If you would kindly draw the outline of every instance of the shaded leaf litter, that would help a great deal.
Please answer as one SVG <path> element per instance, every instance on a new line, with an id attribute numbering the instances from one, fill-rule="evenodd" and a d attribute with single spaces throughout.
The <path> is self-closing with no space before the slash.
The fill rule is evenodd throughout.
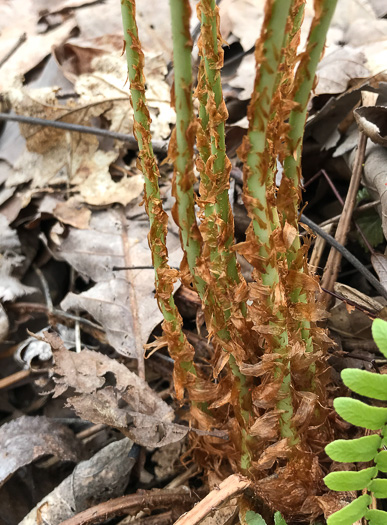
<path id="1" fill-rule="evenodd" d="M 21 521 L 20 525 L 35 525 L 39 520 L 49 525 L 57 525 L 63 521 L 97 503 L 122 495 L 127 485 L 130 473 L 136 461 L 135 457 L 130 455 L 133 444 L 127 437 L 119 441 L 109 444 L 87 461 L 81 462 L 77 465 L 69 477 L 63 481 L 49 494 Z"/>
<path id="2" fill-rule="evenodd" d="M 134 158 L 122 142 L 8 122 L 0 138 L 0 326 L 1 346 L 0 398 L 1 432 L 8 437 L 0 453 L 10 452 L 3 463 L 1 501 L 12 500 L 10 507 L 34 508 L 25 523 L 57 523 L 92 505 L 151 483 L 162 486 L 146 448 L 165 445 L 174 459 L 168 476 L 182 476 L 179 456 L 182 447 L 173 446 L 187 434 L 187 428 L 174 422 L 186 419 L 186 412 L 173 400 L 172 363 L 157 340 L 161 318 L 154 296 L 154 283 L 147 238 L 148 223 L 139 206 L 143 183 Z M 331 188 L 345 198 L 360 128 L 369 138 L 361 181 L 371 197 L 364 203 L 369 209 L 353 213 L 374 252 L 366 252 L 352 224 L 347 246 L 368 266 L 371 261 L 382 284 L 386 283 L 385 253 L 387 232 L 385 111 L 387 104 L 385 69 L 387 38 L 384 2 L 340 0 L 311 105 L 304 142 L 303 171 L 305 186 L 306 214 L 319 223 L 329 221 L 342 212 Z M 0 68 L 1 111 L 96 126 L 123 133 L 132 133 L 132 115 L 125 81 L 126 64 L 119 56 L 122 43 L 120 14 L 115 1 L 65 0 L 53 3 L 16 0 L 9 11 L 0 6 L 0 59 L 6 55 L 25 30 L 29 36 Z M 330 350 L 332 377 L 327 389 L 329 401 L 343 388 L 336 373 L 347 366 L 385 373 L 386 363 L 377 352 L 370 333 L 371 317 L 385 318 L 385 304 L 344 261 L 333 291 L 337 298 L 327 325 L 337 345 Z M 234 154 L 246 129 L 245 112 L 254 78 L 253 47 L 263 16 L 263 1 L 221 0 L 222 35 L 231 45 L 225 48 L 224 92 L 230 114 L 229 151 L 234 174 L 241 170 Z M 138 2 L 139 22 L 144 49 L 153 139 L 168 140 L 175 119 L 169 101 L 171 45 L 168 2 L 155 9 L 151 2 Z M 276 442 L 278 413 L 260 415 L 249 432 L 273 444 L 263 451 L 255 466 L 258 471 L 280 464 L 289 454 L 286 442 Z M 195 346 L 196 357 L 207 366 L 211 347 L 207 342 L 201 309 L 187 290 L 179 295 L 186 333 Z M 284 469 L 280 486 L 277 479 L 267 479 L 259 486 L 264 498 L 283 489 L 285 508 L 298 500 L 301 509 L 307 487 L 289 490 L 294 472 Z M 248 222 L 237 183 L 230 192 L 236 217 L 237 242 L 242 242 Z M 40 336 L 51 325 L 65 340 L 66 349 L 51 332 L 47 335 L 54 349 L 53 356 L 43 341 L 23 351 L 27 328 Z M 316 400 L 301 393 L 294 422 L 300 427 L 308 424 Z M 58 485 L 63 465 L 79 462 L 87 447 L 93 455 L 83 475 L 80 462 L 68 479 Z M 170 220 L 169 246 L 170 265 L 178 268 L 181 258 L 178 235 Z M 339 498 L 329 493 L 315 498 L 326 517 L 344 504 Z M 151 340 L 158 352 L 145 363 L 146 381 L 134 372 L 143 355 L 143 345 Z M 265 355 L 257 365 L 243 367 L 244 375 L 261 379 L 272 365 Z M 166 210 L 170 209 L 171 168 L 163 165 L 160 180 Z M 130 442 L 105 427 L 116 428 L 142 447 L 148 459 L 145 468 Z M 257 410 L 279 385 L 264 385 L 255 391 Z M 50 468 L 40 468 L 43 456 L 55 456 L 56 482 L 48 483 Z M 341 438 L 361 436 L 331 413 Z M 363 89 L 378 95 L 375 107 L 360 107 Z M 325 266 L 326 250 L 314 261 L 319 272 Z M 317 478 L 317 465 L 304 463 L 303 468 Z M 215 438 L 211 446 L 227 450 L 227 442 Z M 226 402 L 231 393 L 224 391 L 214 405 Z M 6 523 L 20 522 L 10 508 Z M 46 283 L 38 279 L 32 263 L 41 270 Z M 315 175 L 320 168 L 325 170 L 332 185 L 323 177 Z M 74 437 L 86 428 L 90 438 Z M 306 21 L 310 20 L 313 9 L 307 4 Z M 113 267 L 138 268 L 116 271 Z M 39 498 L 34 491 L 34 485 L 40 488 Z"/>
<path id="3" fill-rule="evenodd" d="M 5 424 L 0 429 L 0 486 L 4 484 L 18 469 L 32 462 L 45 456 L 54 456 L 61 460 L 70 461 L 76 463 L 82 458 L 83 452 L 81 443 L 77 440 L 74 434 L 69 428 L 54 421 L 48 418 L 40 416 L 23 416 L 15 420 Z"/>

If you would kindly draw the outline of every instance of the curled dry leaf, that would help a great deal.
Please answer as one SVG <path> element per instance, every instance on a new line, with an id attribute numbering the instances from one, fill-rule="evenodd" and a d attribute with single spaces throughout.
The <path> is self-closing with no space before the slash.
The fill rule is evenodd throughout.
<path id="1" fill-rule="evenodd" d="M 71 430 L 63 425 L 42 416 L 33 417 L 27 416 L 23 416 L 19 418 L 3 425 L 0 429 L 0 486 L 6 482 L 19 468 L 29 464 L 37 459 L 47 455 L 53 455 L 61 460 L 77 462 L 82 458 L 82 446 Z"/>
<path id="2" fill-rule="evenodd" d="M 387 146 L 387 107 L 381 106 L 365 106 L 354 110 L 354 115 L 359 128 L 365 134 L 375 143 L 383 146 Z"/>
<path id="3" fill-rule="evenodd" d="M 143 446 L 150 447 L 162 446 L 182 439 L 186 434 L 188 430 L 181 426 L 173 424 L 174 414 L 173 410 L 149 387 L 147 383 L 120 363 L 94 351 L 84 350 L 80 353 L 71 352 L 67 350 L 59 336 L 54 333 L 45 332 L 45 339 L 52 347 L 55 363 L 53 368 L 55 385 L 54 397 L 61 395 L 70 388 L 75 394 L 68 398 L 68 402 L 82 418 L 95 423 L 102 423 L 117 428 L 124 434 Z M 110 386 L 108 381 L 115 385 Z M 113 380 L 108 380 L 113 376 Z"/>
<path id="4" fill-rule="evenodd" d="M 387 179 L 387 149 L 379 144 L 370 144 L 367 147 L 365 160 L 363 168 L 364 184 L 374 199 L 380 199 L 380 205 L 377 206 L 377 210 L 382 220 L 382 226 L 384 237 L 387 238 L 387 193 L 386 189 Z M 354 163 L 355 152 L 352 152 L 350 159 L 350 165 Z M 381 136 L 386 130 L 380 130 Z M 366 109 L 378 109 L 376 108 L 363 108 Z"/>
<path id="5" fill-rule="evenodd" d="M 318 489 L 322 474 L 317 457 L 311 454 L 298 457 L 294 457 L 289 461 L 285 467 L 278 468 L 274 474 L 258 481 L 256 485 L 256 492 L 266 503 L 275 499 L 277 505 L 276 510 L 278 510 L 284 515 L 292 515 L 295 504 L 301 512 L 306 512 L 316 518 L 321 513 L 320 508 L 316 500 Z M 286 445 L 275 444 L 284 449 L 279 454 L 286 454 Z M 281 497 L 277 497 L 280 493 Z"/>
<path id="6" fill-rule="evenodd" d="M 384 18 L 387 13 L 387 6 L 385 1 L 383 0 L 368 0 L 372 7 L 375 13 L 379 18 Z"/>
<path id="7" fill-rule="evenodd" d="M 374 253 L 371 257 L 371 262 L 375 271 L 377 274 L 382 285 L 387 289 L 387 259 L 385 255 L 378 253 Z"/>
<path id="8" fill-rule="evenodd" d="M 258 462 L 254 463 L 254 467 L 260 470 L 270 469 L 279 458 L 287 458 L 291 453 L 291 449 L 287 439 L 283 439 L 266 448 L 259 458 Z"/>
<path id="9" fill-rule="evenodd" d="M 109 444 L 90 459 L 78 464 L 70 475 L 32 509 L 26 517 L 21 521 L 20 525 L 34 525 L 39 522 L 48 525 L 56 525 L 76 514 L 96 504 L 122 495 L 126 487 L 130 473 L 136 461 L 131 455 L 132 443 L 129 439 L 125 438 L 119 441 Z"/>

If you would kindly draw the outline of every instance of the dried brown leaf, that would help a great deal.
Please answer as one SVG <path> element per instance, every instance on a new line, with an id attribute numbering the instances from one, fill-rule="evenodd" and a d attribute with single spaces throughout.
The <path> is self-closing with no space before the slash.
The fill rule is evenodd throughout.
<path id="1" fill-rule="evenodd" d="M 76 393 L 67 399 L 70 404 L 81 417 L 95 423 L 103 423 L 119 429 L 134 441 L 144 446 L 150 447 L 161 446 L 178 440 L 185 436 L 188 430 L 181 426 L 172 424 L 174 416 L 173 410 L 150 388 L 146 382 L 120 363 L 94 351 L 87 350 L 77 353 L 68 351 L 57 334 L 45 332 L 45 339 L 52 347 L 55 363 L 53 368 L 55 385 L 54 397 L 65 393 L 69 388 Z M 114 387 L 106 384 L 111 373 L 114 377 Z"/>
<path id="2" fill-rule="evenodd" d="M 80 442 L 76 438 L 71 430 L 65 426 L 49 419 L 43 416 L 32 417 L 28 416 L 23 416 L 19 418 L 3 425 L 0 429 L 0 486 L 6 482 L 19 468 L 29 464 L 37 459 L 47 455 L 52 455 L 62 460 L 76 462 L 80 460 L 82 456 L 82 447 Z"/>
<path id="3" fill-rule="evenodd" d="M 266 448 L 259 458 L 257 462 L 254 463 L 254 468 L 261 470 L 268 469 L 272 467 L 278 458 L 286 458 L 290 455 L 291 451 L 291 447 L 290 447 L 287 439 L 282 439 L 276 443 Z"/>
<path id="4" fill-rule="evenodd" d="M 320 63 L 317 70 L 318 83 L 315 92 L 316 95 L 327 94 L 337 94 L 345 92 L 351 80 L 354 79 L 367 78 L 370 72 L 366 66 L 366 58 L 362 52 L 350 46 L 339 47 L 323 58 Z"/>
<path id="5" fill-rule="evenodd" d="M 272 440 L 276 438 L 278 434 L 279 430 L 279 420 L 280 412 L 276 411 L 270 411 L 255 420 L 254 424 L 250 427 L 249 434 L 257 437 L 263 440 Z"/>

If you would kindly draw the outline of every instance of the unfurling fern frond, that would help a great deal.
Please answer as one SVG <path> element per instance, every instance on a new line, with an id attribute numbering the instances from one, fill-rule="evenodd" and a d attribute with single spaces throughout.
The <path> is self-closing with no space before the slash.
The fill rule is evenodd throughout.
<path id="1" fill-rule="evenodd" d="M 348 505 L 330 516 L 327 521 L 328 525 L 351 525 L 358 520 L 364 517 L 369 521 L 370 525 L 387 525 L 387 512 L 369 508 L 372 499 L 370 493 L 376 498 L 387 498 L 387 479 L 377 478 L 379 472 L 387 473 L 387 408 L 371 406 L 359 400 L 341 397 L 334 400 L 334 408 L 343 419 L 354 425 L 371 430 L 378 431 L 374 434 L 351 440 L 337 440 L 329 444 L 325 449 L 327 454 L 335 461 L 346 463 L 353 462 L 373 462 L 374 466 L 356 471 L 350 471 L 332 472 L 324 478 L 325 483 L 329 489 L 337 491 L 351 491 L 364 490 L 363 494 Z M 387 401 L 387 375 L 381 375 L 359 369 L 344 369 L 341 374 L 344 384 L 357 394 L 382 401 Z M 373 337 L 380 351 L 387 357 L 387 322 L 377 318 L 373 323 L 372 328 Z"/>

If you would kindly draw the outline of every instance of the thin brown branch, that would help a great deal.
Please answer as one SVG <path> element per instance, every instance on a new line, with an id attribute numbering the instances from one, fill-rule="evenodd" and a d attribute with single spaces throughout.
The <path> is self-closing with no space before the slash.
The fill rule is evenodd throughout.
<path id="1" fill-rule="evenodd" d="M 199 503 L 192 509 L 177 520 L 174 525 L 194 525 L 202 520 L 214 510 L 234 497 L 242 493 L 250 485 L 250 481 L 246 478 L 239 475 L 234 474 L 225 479 L 219 486 L 214 489 Z"/>
<path id="2" fill-rule="evenodd" d="M 363 162 L 364 162 L 367 137 L 362 133 L 360 133 L 358 148 L 352 172 L 352 175 L 342 214 L 340 218 L 336 232 L 335 238 L 341 245 L 345 245 L 350 228 L 352 217 L 356 202 L 356 195 L 359 187 L 362 171 Z M 336 250 L 332 248 L 328 257 L 321 283 L 322 287 L 330 291 L 332 290 L 339 274 L 342 255 Z M 324 300 L 328 306 L 329 296 L 325 295 Z"/>
<path id="3" fill-rule="evenodd" d="M 84 430 L 83 430 L 76 434 L 76 437 L 81 440 L 86 439 L 107 428 L 105 424 L 94 424 L 88 428 Z"/>
<path id="4" fill-rule="evenodd" d="M 8 306 L 8 309 L 18 312 L 22 314 L 31 312 L 40 313 L 45 313 L 48 317 L 51 313 L 51 315 L 60 319 L 69 319 L 91 327 L 92 328 L 101 332 L 104 333 L 105 331 L 103 327 L 89 320 L 64 311 L 54 308 L 50 311 L 46 305 L 39 303 L 18 302 Z"/>
<path id="5" fill-rule="evenodd" d="M 138 145 L 134 136 L 94 127 L 68 123 L 59 121 L 50 120 L 5 113 L 0 113 L 0 120 L 13 121 L 19 122 L 32 125 L 51 127 L 68 131 L 82 133 L 111 138 L 125 142 L 128 149 L 135 151 L 138 151 Z M 166 153 L 168 144 L 167 141 L 152 141 L 153 150 L 157 153 Z"/>
<path id="6" fill-rule="evenodd" d="M 322 237 L 363 275 L 367 280 L 378 292 L 381 295 L 387 299 L 387 289 L 383 285 L 358 259 L 333 237 L 325 232 L 324 230 L 304 215 L 302 214 L 300 218 L 300 224 L 304 223 L 315 233 Z"/>
<path id="7" fill-rule="evenodd" d="M 22 370 L 8 376 L 4 378 L 0 379 L 0 390 L 3 389 L 7 388 L 21 382 L 22 381 L 26 379 L 31 375 L 31 371 L 29 370 Z"/>
<path id="8" fill-rule="evenodd" d="M 136 512 L 144 508 L 155 509 L 170 508 L 177 505 L 191 506 L 197 502 L 203 494 L 202 489 L 195 493 L 192 491 L 181 490 L 177 491 L 169 491 L 163 490 L 158 492 L 148 491 L 144 491 L 140 494 L 133 494 L 110 500 L 90 508 L 62 522 L 61 525 L 90 525 L 99 523 L 115 517 L 129 513 Z"/>

